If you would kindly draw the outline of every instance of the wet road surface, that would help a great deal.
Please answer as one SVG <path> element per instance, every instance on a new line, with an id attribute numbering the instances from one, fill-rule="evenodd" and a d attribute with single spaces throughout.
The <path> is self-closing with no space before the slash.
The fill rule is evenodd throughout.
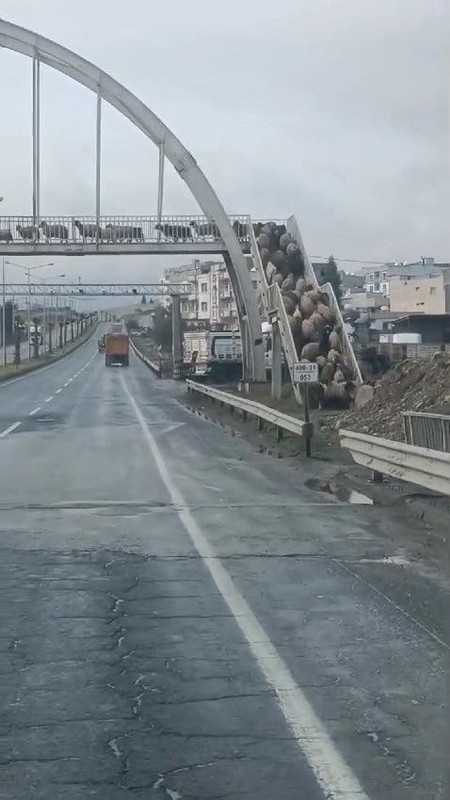
<path id="1" fill-rule="evenodd" d="M 297 473 L 187 411 L 179 402 L 182 387 L 159 381 L 134 357 L 129 369 L 106 369 L 92 342 L 53 366 L 0 387 L 0 800 L 146 799 L 235 798 L 328 800 L 432 800 L 445 797 L 447 624 L 448 588 L 445 573 L 399 555 L 398 543 L 407 543 L 410 521 L 390 523 L 387 509 L 337 502 L 299 483 Z"/>

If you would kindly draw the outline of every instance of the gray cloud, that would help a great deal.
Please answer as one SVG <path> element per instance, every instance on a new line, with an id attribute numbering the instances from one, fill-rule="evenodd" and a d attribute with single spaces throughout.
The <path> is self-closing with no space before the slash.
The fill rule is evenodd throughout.
<path id="1" fill-rule="evenodd" d="M 309 253 L 371 259 L 413 259 L 423 254 L 448 258 L 447 220 L 449 208 L 447 147 L 448 89 L 447 19 L 444 0 L 346 0 L 345 4 L 331 0 L 285 0 L 275 3 L 264 0 L 230 0 L 220 9 L 207 0 L 173 1 L 169 9 L 139 0 L 126 3 L 81 0 L 63 17 L 60 3 L 49 0 L 2 0 L 3 17 L 45 34 L 93 60 L 138 94 L 168 124 L 194 154 L 230 212 L 249 212 L 256 217 L 282 217 L 296 212 Z M 61 75 L 43 75 L 43 210 L 48 213 L 91 213 L 93 206 L 94 138 L 94 98 Z M 2 52 L 0 77 L 1 141 L 0 193 L 5 196 L 2 213 L 27 212 L 30 206 L 30 70 L 26 58 Z M 103 207 L 110 213 L 154 213 L 156 202 L 156 152 L 144 137 L 112 110 L 105 113 Z M 191 214 L 197 207 L 174 172 L 167 170 L 166 212 Z M 128 276 L 156 275 L 170 260 L 136 260 L 126 266 Z M 89 273 L 98 277 L 111 271 L 111 262 L 89 260 Z"/>

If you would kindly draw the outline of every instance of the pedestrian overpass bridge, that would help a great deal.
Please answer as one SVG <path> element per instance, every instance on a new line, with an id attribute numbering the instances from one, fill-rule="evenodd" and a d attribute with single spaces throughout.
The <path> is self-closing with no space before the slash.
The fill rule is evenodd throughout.
<path id="1" fill-rule="evenodd" d="M 221 254 L 226 264 L 238 312 L 242 340 L 244 381 L 266 381 L 262 328 L 262 321 L 270 318 L 273 324 L 274 348 L 280 353 L 282 348 L 294 383 L 294 366 L 298 356 L 280 288 L 276 282 L 269 286 L 251 221 L 248 215 L 228 215 L 214 190 L 193 156 L 173 133 L 149 107 L 111 76 L 92 63 L 53 41 L 34 32 L 0 19 L 0 47 L 26 56 L 31 60 L 32 70 L 31 80 L 32 178 L 31 214 L 0 217 L 0 254 L 3 258 L 3 298 L 7 296 L 4 266 L 6 257 L 34 255 L 106 255 Z M 40 158 L 41 118 L 41 68 L 43 64 L 72 79 L 93 93 L 96 99 L 95 164 L 92 180 L 95 190 L 95 205 L 90 216 L 46 216 L 41 207 L 41 162 Z M 105 102 L 112 106 L 157 147 L 159 161 L 156 212 L 154 216 L 105 216 L 101 204 L 102 146 L 102 109 Z M 201 212 L 195 216 L 164 215 L 164 168 L 167 160 L 189 189 Z M 305 250 L 295 217 L 285 220 L 285 228 L 300 254 L 305 278 L 316 287 L 317 280 Z M 336 318 L 342 324 L 342 318 L 331 284 L 321 287 L 327 293 Z M 359 371 L 352 348 L 343 332 L 343 346 L 358 376 Z M 84 287 L 92 295 L 111 294 L 112 287 Z M 69 296 L 81 290 L 70 286 L 55 290 Z M 31 285 L 15 287 L 17 293 L 31 293 Z M 137 286 L 128 286 L 123 293 L 137 293 Z M 7 194 L 7 188 L 0 186 L 2 194 Z M 33 286 L 33 294 L 39 294 L 38 288 Z M 299 398 L 298 386 L 293 388 Z"/>
<path id="2" fill-rule="evenodd" d="M 61 216 L 23 216 L 0 216 L 0 251 L 4 256 L 49 255 L 79 256 L 88 255 L 140 255 L 189 254 L 194 256 L 224 254 L 228 249 L 217 224 L 203 215 L 139 216 L 124 215 L 116 216 Z M 226 216 L 243 253 L 250 253 L 250 216 L 241 214 Z"/>

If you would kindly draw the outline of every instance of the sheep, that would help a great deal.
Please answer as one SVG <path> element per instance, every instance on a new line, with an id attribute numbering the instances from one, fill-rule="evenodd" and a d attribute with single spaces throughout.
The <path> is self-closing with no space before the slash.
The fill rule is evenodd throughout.
<path id="1" fill-rule="evenodd" d="M 39 226 L 39 227 L 43 232 L 48 242 L 51 239 L 59 239 L 61 242 L 65 241 L 67 242 L 69 237 L 68 234 L 68 229 L 65 225 L 61 224 L 48 225 L 46 221 L 42 221 Z"/>
<path id="2" fill-rule="evenodd" d="M 269 249 L 265 248 L 261 248 L 260 250 L 260 254 L 261 262 L 264 267 L 268 267 L 267 266 L 270 261 L 270 253 Z"/>
<path id="3" fill-rule="evenodd" d="M 189 224 L 193 229 L 196 233 L 197 237 L 201 238 L 212 237 L 216 240 L 221 239 L 221 234 L 218 226 L 213 222 L 209 222 L 199 225 L 195 220 L 191 220 Z"/>
<path id="4" fill-rule="evenodd" d="M 288 233 L 284 233 L 280 236 L 279 243 L 280 249 L 284 250 L 285 252 L 287 248 L 290 243 L 291 243 L 292 239 L 291 235 Z"/>
<path id="5" fill-rule="evenodd" d="M 238 220 L 235 220 L 232 225 L 233 229 L 235 232 L 238 239 L 246 239 L 248 234 L 247 233 L 247 225 L 246 223 L 242 223 Z"/>
<path id="6" fill-rule="evenodd" d="M 269 261 L 266 267 L 266 275 L 269 286 L 270 285 L 273 279 L 276 274 L 276 267 Z"/>
<path id="7" fill-rule="evenodd" d="M 74 226 L 76 227 L 83 239 L 90 238 L 97 239 L 97 236 L 100 240 L 102 237 L 102 231 L 101 227 L 96 224 L 88 224 L 82 223 L 78 220 L 74 220 Z"/>
<path id="8" fill-rule="evenodd" d="M 270 237 L 267 233 L 261 232 L 258 236 L 256 241 L 261 252 L 261 249 L 270 249 Z"/>
<path id="9" fill-rule="evenodd" d="M 330 346 L 330 335 L 332 332 L 332 326 L 328 325 L 324 325 L 326 326 L 320 331 L 319 338 L 320 353 L 326 356 L 329 350 Z"/>
<path id="10" fill-rule="evenodd" d="M 109 223 L 105 226 L 104 233 L 108 239 L 115 241 L 122 241 L 143 240 L 144 238 L 142 228 L 133 226 L 123 225 L 116 225 Z"/>
<path id="11" fill-rule="evenodd" d="M 284 290 L 293 290 L 295 286 L 295 279 L 291 272 L 290 272 L 284 280 L 283 279 L 282 288 Z"/>
<path id="12" fill-rule="evenodd" d="M 163 224 L 158 224 L 154 226 L 156 230 L 161 231 L 166 239 L 171 239 L 175 241 L 190 239 L 192 239 L 192 230 L 190 226 Z"/>
<path id="13" fill-rule="evenodd" d="M 39 239 L 39 229 L 32 225 L 30 226 L 23 226 L 17 223 L 16 230 L 24 241 L 33 241 Z"/>
<path id="14" fill-rule="evenodd" d="M 0 230 L 0 241 L 11 242 L 13 241 L 13 237 L 11 231 L 8 229 L 4 230 Z"/>

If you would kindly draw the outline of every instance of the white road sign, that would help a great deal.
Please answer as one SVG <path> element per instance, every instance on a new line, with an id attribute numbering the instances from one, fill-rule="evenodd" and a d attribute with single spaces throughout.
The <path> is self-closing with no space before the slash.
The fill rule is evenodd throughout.
<path id="1" fill-rule="evenodd" d="M 318 364 L 307 361 L 295 362 L 293 368 L 293 377 L 295 383 L 314 383 L 318 382 L 319 375 Z"/>

